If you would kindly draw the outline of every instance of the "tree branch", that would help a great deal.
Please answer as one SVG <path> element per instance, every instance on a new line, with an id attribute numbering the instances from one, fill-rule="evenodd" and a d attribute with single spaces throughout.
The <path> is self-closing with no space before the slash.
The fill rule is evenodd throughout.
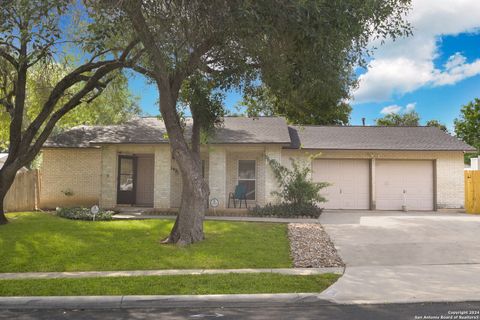
<path id="1" fill-rule="evenodd" d="M 16 69 L 18 69 L 18 63 L 15 58 L 11 55 L 5 50 L 2 48 L 0 48 L 0 56 L 4 58 L 6 60 Z"/>
<path id="2" fill-rule="evenodd" d="M 185 68 L 181 68 L 174 73 L 171 83 L 172 83 L 172 90 L 176 91 L 180 90 L 182 83 L 198 66 L 200 62 L 201 57 L 207 53 L 211 48 L 213 44 L 213 40 L 214 39 L 210 38 L 201 43 L 200 45 L 191 52 L 187 60 Z"/>
<path id="3" fill-rule="evenodd" d="M 123 67 L 125 63 L 121 61 L 116 61 L 99 68 L 81 90 L 78 92 L 58 110 L 54 112 L 46 124 L 44 128 L 32 146 L 30 148 L 30 142 L 23 144 L 24 149 L 28 148 L 24 154 L 37 154 L 44 143 L 48 138 L 56 124 L 64 115 L 83 102 L 83 98 L 94 89 L 97 88 L 101 78 L 116 69 Z M 29 159 L 24 159 L 28 161 Z"/>
<path id="4" fill-rule="evenodd" d="M 125 60 L 138 42 L 139 41 L 133 41 L 124 51 L 119 59 L 88 63 L 79 67 L 59 81 L 50 94 L 41 111 L 26 130 L 23 139 L 25 143 L 22 149 L 26 149 L 30 144 L 38 131 L 53 111 L 57 103 L 64 95 L 66 91 L 74 85 L 80 82 L 87 82 L 84 88 L 91 88 L 90 91 L 96 88 L 101 88 L 102 84 L 98 81 L 102 78 L 97 76 L 105 70 L 109 72 L 122 67 L 129 66 L 132 62 Z M 83 73 L 94 71 L 92 70 L 96 70 L 93 75 L 89 76 Z M 70 101 L 78 95 L 75 94 Z M 88 92 L 79 99 L 81 100 Z"/>
<path id="5" fill-rule="evenodd" d="M 129 1 L 123 1 L 122 4 L 130 19 L 140 40 L 150 55 L 154 68 L 153 72 L 156 79 L 166 86 L 168 82 L 168 68 L 165 64 L 165 58 L 161 50 L 157 47 L 155 38 L 148 26 L 143 15 L 140 1 L 131 0 Z"/>

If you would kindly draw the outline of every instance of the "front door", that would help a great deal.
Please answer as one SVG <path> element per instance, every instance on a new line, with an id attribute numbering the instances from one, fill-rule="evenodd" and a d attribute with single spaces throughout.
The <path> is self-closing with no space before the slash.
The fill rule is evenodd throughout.
<path id="1" fill-rule="evenodd" d="M 117 199 L 117 204 L 135 204 L 136 200 L 136 158 L 132 156 L 122 156 L 124 155 L 118 157 L 118 172 Z"/>

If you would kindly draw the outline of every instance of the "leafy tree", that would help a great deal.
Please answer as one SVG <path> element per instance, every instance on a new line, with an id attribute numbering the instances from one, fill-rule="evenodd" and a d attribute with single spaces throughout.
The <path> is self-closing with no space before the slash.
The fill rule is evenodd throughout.
<path id="1" fill-rule="evenodd" d="M 327 99 L 329 95 L 325 95 L 321 92 L 317 92 L 311 97 L 304 97 L 303 101 L 298 101 L 303 105 L 297 108 L 291 103 L 296 103 L 282 95 L 276 95 L 265 85 L 247 87 L 244 91 L 244 96 L 239 105 L 246 108 L 246 112 L 248 116 L 259 116 L 264 115 L 266 116 L 277 115 L 285 116 L 290 123 L 299 124 L 332 125 L 348 125 L 352 109 L 350 105 L 342 101 L 344 95 L 336 97 L 333 99 Z"/>
<path id="2" fill-rule="evenodd" d="M 104 25 L 98 30 L 115 30 L 125 35 L 132 31 L 145 47 L 146 59 L 133 68 L 150 78 L 157 86 L 160 94 L 160 111 L 167 130 L 174 159 L 178 163 L 183 182 L 182 200 L 176 222 L 169 236 L 164 242 L 182 244 L 189 244 L 203 239 L 203 220 L 209 198 L 209 189 L 201 175 L 201 165 L 198 154 L 199 131 L 194 131 L 191 144 L 184 138 L 178 100 L 183 84 L 193 76 L 201 75 L 213 80 L 217 89 L 245 88 L 259 82 L 266 85 L 277 98 L 288 101 L 288 111 L 309 114 L 313 108 L 331 106 L 331 103 L 303 103 L 310 101 L 320 93 L 326 96 L 325 101 L 338 103 L 341 97 L 346 97 L 356 82 L 353 70 L 358 65 L 364 65 L 365 49 L 372 37 L 380 38 L 404 36 L 410 33 L 410 29 L 404 18 L 410 4 L 409 0 L 359 1 L 298 1 L 251 1 L 229 0 L 153 1 L 125 0 L 91 1 L 93 16 L 99 25 Z M 199 110 L 192 112 L 193 122 L 206 126 L 198 116 L 205 109 L 198 103 Z"/>
<path id="3" fill-rule="evenodd" d="M 383 126 L 418 126 L 419 124 L 420 119 L 418 113 L 414 111 L 410 111 L 402 114 L 391 113 L 386 115 L 382 118 L 376 119 L 376 125 Z"/>
<path id="4" fill-rule="evenodd" d="M 470 102 L 462 107 L 461 112 L 460 118 L 454 119 L 455 132 L 458 137 L 470 145 L 476 148 L 478 152 L 465 155 L 465 162 L 468 163 L 470 158 L 479 156 L 480 144 L 480 99 L 476 98 L 474 101 Z"/>
<path id="5" fill-rule="evenodd" d="M 2 139 L 8 139 L 8 157 L 0 171 L 0 225 L 8 222 L 4 214 L 3 203 L 6 194 L 14 180 L 17 171 L 22 167 L 29 164 L 36 156 L 58 122 L 71 111 L 82 104 L 94 101 L 115 77 L 115 72 L 124 67 L 132 65 L 139 53 L 136 49 L 138 42 L 126 40 L 118 42 L 116 47 L 106 50 L 101 47 L 91 47 L 89 38 L 91 34 L 86 23 L 76 24 L 74 13 L 79 4 L 73 4 L 68 0 L 0 0 L 0 105 L 1 109 L 0 118 L 8 124 L 8 134 L 2 133 Z M 86 52 L 84 59 L 57 79 L 51 89 L 43 91 L 44 96 L 38 104 L 37 108 L 28 108 L 34 96 L 27 93 L 30 75 L 36 70 L 45 69 L 61 60 L 67 45 L 70 50 L 82 50 Z M 77 33 L 83 35 L 83 39 L 71 38 L 65 25 L 68 21 L 74 22 Z"/>
<path id="6" fill-rule="evenodd" d="M 434 119 L 427 121 L 426 125 L 430 127 L 436 127 L 445 132 L 445 133 L 449 133 L 447 128 L 445 124 L 441 123 L 437 120 L 432 120 Z"/>
<path id="7" fill-rule="evenodd" d="M 127 77 L 119 72 L 104 90 L 102 94 L 88 103 L 84 102 L 69 112 L 58 121 L 53 131 L 61 131 L 79 125 L 105 125 L 121 123 L 135 116 L 140 114 L 140 108 L 138 104 L 138 98 L 134 97 L 129 90 Z M 47 64 L 40 64 L 32 66 L 27 76 L 26 93 L 25 116 L 23 122 L 24 127 L 28 126 L 40 112 L 50 93 L 58 81 L 67 74 L 75 69 L 75 65 L 79 62 L 69 57 L 66 61 Z M 0 121 L 0 149 L 8 150 L 9 136 L 9 124 L 10 118 L 6 112 L 1 112 Z M 64 97 L 59 100 L 59 103 L 67 101 L 68 97 Z M 73 86 L 77 91 L 80 86 L 79 84 Z"/>
<path id="8" fill-rule="evenodd" d="M 311 169 L 306 165 L 298 162 L 294 159 L 290 159 L 292 167 L 291 170 L 274 159 L 266 158 L 277 180 L 280 190 L 281 191 L 274 191 L 272 194 L 277 196 L 284 202 L 297 206 L 312 205 L 318 202 L 326 202 L 327 200 L 319 194 L 320 190 L 331 185 L 326 182 L 315 183 L 308 177 L 311 173 Z"/>

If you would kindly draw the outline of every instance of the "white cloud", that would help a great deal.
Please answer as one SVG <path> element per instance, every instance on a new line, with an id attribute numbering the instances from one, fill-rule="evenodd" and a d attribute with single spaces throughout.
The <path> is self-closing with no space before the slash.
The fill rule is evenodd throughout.
<path id="1" fill-rule="evenodd" d="M 409 103 L 404 107 L 397 105 L 396 104 L 387 106 L 383 108 L 380 112 L 380 113 L 385 115 L 388 114 L 397 114 L 402 112 L 406 112 L 407 113 L 412 111 L 415 109 L 416 103 Z"/>
<path id="2" fill-rule="evenodd" d="M 400 112 L 402 108 L 401 106 L 395 105 L 391 105 L 386 107 L 385 107 L 379 112 L 382 114 L 390 114 L 394 113 L 395 114 Z"/>
<path id="3" fill-rule="evenodd" d="M 374 57 L 365 74 L 360 75 L 360 85 L 353 93 L 355 103 L 390 100 L 392 96 L 399 95 L 414 91 L 423 86 L 438 86 L 454 84 L 464 79 L 480 74 L 480 58 L 470 62 L 459 52 L 451 56 L 441 68 L 435 68 L 434 61 L 439 55 L 440 37 L 446 35 L 457 35 L 461 33 L 480 32 L 480 0 L 456 0 L 453 5 L 452 0 L 413 0 L 413 8 L 408 17 L 414 29 L 414 36 L 394 41 L 389 41 L 381 47 L 377 41 L 371 44 L 379 48 L 375 53 Z"/>
<path id="4" fill-rule="evenodd" d="M 406 113 L 414 111 L 416 106 L 416 103 L 411 103 L 407 104 L 405 108 L 405 112 L 408 112 Z"/>

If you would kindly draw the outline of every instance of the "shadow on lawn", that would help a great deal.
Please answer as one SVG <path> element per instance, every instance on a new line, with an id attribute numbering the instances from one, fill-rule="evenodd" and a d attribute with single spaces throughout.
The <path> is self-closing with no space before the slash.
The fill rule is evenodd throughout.
<path id="1" fill-rule="evenodd" d="M 168 235 L 174 221 L 160 220 L 151 220 L 92 222 L 68 220 L 44 213 L 16 213 L 9 215 L 11 223 L 0 228 L 0 272 L 57 271 L 82 271 L 163 269 L 230 268 L 252 268 L 291 267 L 289 248 L 285 225 L 277 224 L 209 221 L 205 223 L 206 240 L 184 248 L 168 245 L 160 245 L 159 240 Z"/>

